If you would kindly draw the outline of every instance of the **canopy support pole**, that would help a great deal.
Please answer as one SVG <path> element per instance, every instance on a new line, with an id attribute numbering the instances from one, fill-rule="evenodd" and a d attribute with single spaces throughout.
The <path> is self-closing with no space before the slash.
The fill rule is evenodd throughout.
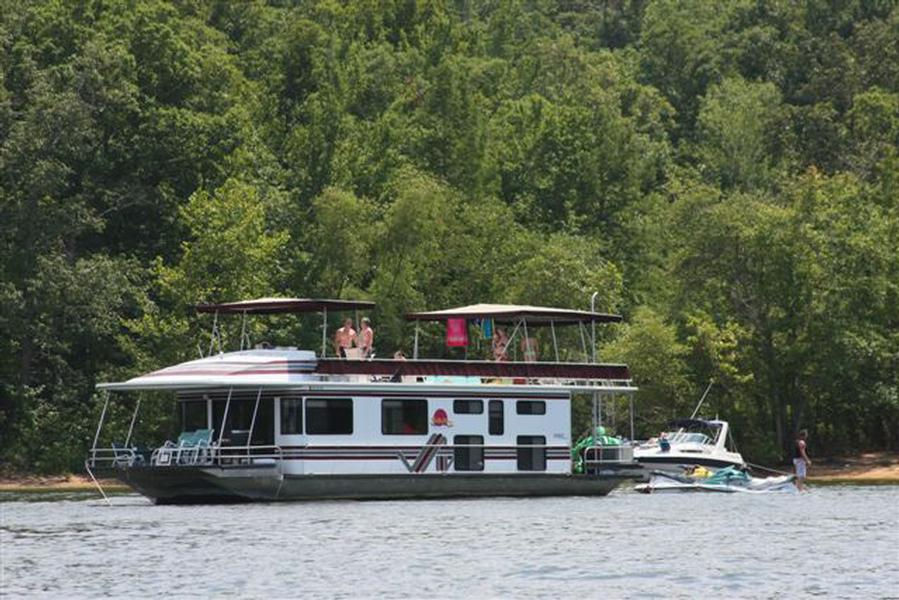
<path id="1" fill-rule="evenodd" d="M 215 311 L 213 324 L 208 354 L 210 356 L 212 355 L 212 351 L 218 336 L 218 328 L 217 324 L 218 316 L 218 311 Z"/>
<path id="2" fill-rule="evenodd" d="M 512 333 L 509 337 L 506 345 L 504 349 L 505 352 L 508 352 L 508 348 L 513 345 L 512 344 L 516 334 L 522 323 L 523 319 L 518 321 L 513 329 Z"/>
<path id="3" fill-rule="evenodd" d="M 602 394 L 598 393 L 599 398 L 598 407 L 597 418 L 599 427 L 600 426 L 602 426 Z"/>
<path id="4" fill-rule="evenodd" d="M 599 392 L 594 390 L 592 394 L 592 409 L 591 413 L 592 417 L 592 425 L 590 433 L 590 437 L 594 451 L 594 461 L 599 458 L 596 448 L 599 444 L 597 439 L 599 422 L 600 422 L 598 408 L 601 404 Z M 587 457 L 586 450 L 585 452 L 585 461 Z M 599 465 L 594 465 L 597 470 Z M 590 472 L 585 467 L 585 471 Z"/>
<path id="5" fill-rule="evenodd" d="M 322 339 L 322 343 L 321 358 L 326 358 L 327 334 L 327 307 L 324 307 L 323 310 Z"/>
<path id="6" fill-rule="evenodd" d="M 629 394 L 629 410 L 630 432 L 630 439 L 632 443 L 635 438 L 634 417 L 634 399 L 633 394 Z"/>
<path id="7" fill-rule="evenodd" d="M 526 354 L 530 348 L 530 343 L 528 331 L 526 318 L 523 317 L 522 319 L 524 335 L 525 345 L 524 349 L 522 353 L 522 360 L 527 361 L 527 357 Z"/>
<path id="8" fill-rule="evenodd" d="M 262 391 L 262 387 L 260 387 L 257 396 L 252 416 L 251 421 L 249 432 L 247 440 L 247 454 L 249 457 L 249 448 L 252 444 L 252 437 L 256 420 L 261 397 Z"/>
<path id="9" fill-rule="evenodd" d="M 558 346 L 554 324 L 554 321 L 551 320 L 550 323 L 552 337 L 555 357 L 556 363 L 560 362 L 559 355 Z"/>
<path id="10" fill-rule="evenodd" d="M 221 449 L 221 445 L 229 411 L 233 388 L 232 386 L 229 390 L 224 411 L 218 438 L 218 445 Z"/>
<path id="11" fill-rule="evenodd" d="M 589 362 L 589 356 L 587 348 L 586 338 L 584 324 L 583 326 L 583 321 L 578 321 L 578 326 L 581 338 L 583 353 L 584 351 L 585 362 Z"/>
<path id="12" fill-rule="evenodd" d="M 592 362 L 596 364 L 596 322 L 594 317 L 591 317 L 591 333 L 592 355 Z M 591 313 L 595 313 L 595 302 L 598 292 L 594 292 L 591 297 Z"/>
<path id="13" fill-rule="evenodd" d="M 124 445 L 127 448 L 131 439 L 137 416 L 139 411 L 141 400 L 139 397 L 136 402 L 135 410 L 134 410 Z"/>
<path id="14" fill-rule="evenodd" d="M 105 416 L 107 412 L 109 401 L 109 393 L 104 391 L 105 399 L 97 429 L 93 440 L 92 447 L 92 454 L 96 449 L 101 429 L 103 424 L 105 420 Z"/>
<path id="15" fill-rule="evenodd" d="M 240 345 L 240 351 L 244 350 L 244 343 L 246 336 L 246 322 L 247 312 L 242 310 L 241 317 L 241 322 Z"/>
<path id="16" fill-rule="evenodd" d="M 416 321 L 415 326 L 414 340 L 413 355 L 413 359 L 418 359 L 419 349 L 419 321 Z"/>

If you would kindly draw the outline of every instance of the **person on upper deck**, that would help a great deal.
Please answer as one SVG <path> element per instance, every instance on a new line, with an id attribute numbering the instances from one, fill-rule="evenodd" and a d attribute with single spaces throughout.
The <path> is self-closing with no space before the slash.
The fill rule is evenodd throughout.
<path id="1" fill-rule="evenodd" d="M 344 325 L 336 331 L 334 338 L 334 343 L 335 353 L 342 358 L 347 358 L 347 350 L 358 344 L 357 334 L 353 327 L 353 323 L 352 319 L 348 318 L 344 320 Z"/>
<path id="2" fill-rule="evenodd" d="M 523 337 L 520 345 L 522 353 L 523 359 L 526 362 L 537 362 L 539 354 L 539 344 L 537 339 L 532 337 Z"/>
<path id="3" fill-rule="evenodd" d="M 498 362 L 503 362 L 508 361 L 508 355 L 507 351 L 510 340 L 505 332 L 502 328 L 496 327 L 494 333 L 492 343 L 492 351 L 494 360 Z"/>
<path id="4" fill-rule="evenodd" d="M 371 326 L 371 320 L 367 317 L 362 317 L 361 324 L 360 339 L 358 344 L 362 354 L 361 358 L 370 358 L 373 354 L 373 348 L 374 332 Z"/>

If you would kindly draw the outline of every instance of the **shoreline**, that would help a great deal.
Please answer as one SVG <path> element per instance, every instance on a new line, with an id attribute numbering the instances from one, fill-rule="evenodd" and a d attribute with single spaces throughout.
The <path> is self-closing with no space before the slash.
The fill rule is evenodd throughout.
<path id="1" fill-rule="evenodd" d="M 876 452 L 866 453 L 851 457 L 813 459 L 813 464 L 809 472 L 808 483 L 822 485 L 899 485 L 899 453 Z M 0 493 L 81 492 L 97 491 L 97 487 L 87 475 L 74 474 L 44 476 L 23 474 L 0 477 Z M 120 493 L 132 491 L 128 486 L 115 479 L 100 479 L 100 483 L 107 493 Z M 784 467 L 783 471 L 788 471 L 790 467 Z"/>
<path id="2" fill-rule="evenodd" d="M 65 474 L 67 475 L 43 476 L 29 475 L 7 476 L 0 477 L 0 493 L 8 492 L 15 493 L 69 492 L 98 492 L 97 487 L 89 476 L 83 475 Z M 119 493 L 131 491 L 128 486 L 114 479 L 98 479 L 106 493 Z"/>
<path id="3" fill-rule="evenodd" d="M 879 452 L 869 452 L 850 457 L 825 458 L 818 461 L 812 456 L 812 466 L 809 470 L 808 482 L 812 484 L 826 484 L 874 485 L 899 484 L 899 453 Z"/>

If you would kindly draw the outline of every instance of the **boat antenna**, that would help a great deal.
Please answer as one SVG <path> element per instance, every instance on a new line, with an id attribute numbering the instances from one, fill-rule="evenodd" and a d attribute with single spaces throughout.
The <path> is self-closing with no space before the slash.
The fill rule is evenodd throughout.
<path id="1" fill-rule="evenodd" d="M 704 392 L 699 402 L 691 415 L 690 419 L 694 419 L 698 413 L 714 383 L 713 378 L 709 383 Z"/>

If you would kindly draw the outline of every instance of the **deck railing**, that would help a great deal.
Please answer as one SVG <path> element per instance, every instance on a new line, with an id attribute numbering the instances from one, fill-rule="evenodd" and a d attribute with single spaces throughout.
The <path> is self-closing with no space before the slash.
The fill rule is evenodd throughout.
<path id="1" fill-rule="evenodd" d="M 584 449 L 584 464 L 588 472 L 591 467 L 596 468 L 618 464 L 629 464 L 634 462 L 633 453 L 633 446 L 629 445 L 609 446 L 591 446 Z"/>
<path id="2" fill-rule="evenodd" d="M 162 468 L 184 466 L 216 466 L 233 467 L 246 466 L 257 467 L 267 465 L 282 467 L 284 452 L 279 445 L 224 446 L 200 444 L 192 446 L 179 446 L 169 443 L 152 451 L 126 447 L 95 448 L 90 450 L 86 463 L 91 468 L 125 468 L 149 466 Z M 417 452 L 407 451 L 398 452 L 396 456 L 410 472 L 425 472 L 435 459 L 440 466 L 438 471 L 447 471 L 452 467 L 456 449 L 486 452 L 501 450 L 512 452 L 557 449 L 558 447 L 545 444 L 495 445 L 430 443 L 420 446 Z M 587 472 L 607 466 L 633 464 L 633 447 L 629 445 L 615 446 L 591 446 L 584 450 L 584 464 Z M 311 451 L 316 446 L 307 446 Z M 444 462 L 437 460 L 440 456 Z"/>
<path id="3" fill-rule="evenodd" d="M 279 465 L 283 459 L 283 452 L 280 446 L 271 445 L 221 446 L 214 444 L 199 444 L 191 446 L 179 446 L 169 442 L 167 444 L 151 451 L 125 447 L 95 448 L 90 450 L 87 460 L 87 465 L 92 468 L 126 468 L 144 466 L 162 467 L 191 466 L 244 466 Z"/>

